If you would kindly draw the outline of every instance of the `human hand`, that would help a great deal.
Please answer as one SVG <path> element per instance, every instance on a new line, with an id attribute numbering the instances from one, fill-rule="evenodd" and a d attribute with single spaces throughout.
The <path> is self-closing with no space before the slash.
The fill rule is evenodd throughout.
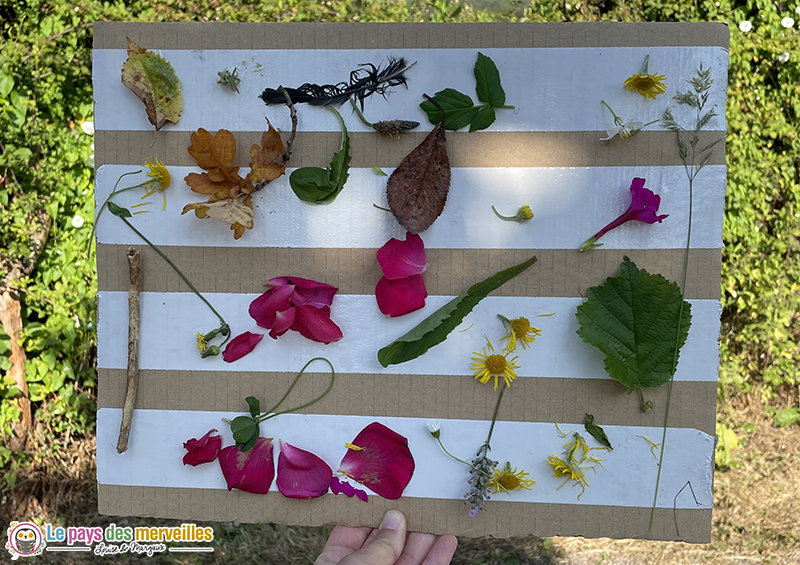
<path id="1" fill-rule="evenodd" d="M 453 535 L 438 536 L 431 534 L 413 532 L 406 536 L 406 519 L 400 511 L 392 510 L 386 513 L 378 529 L 366 527 L 357 528 L 340 526 L 334 528 L 322 553 L 316 561 L 314 565 L 449 565 L 458 542 Z"/>

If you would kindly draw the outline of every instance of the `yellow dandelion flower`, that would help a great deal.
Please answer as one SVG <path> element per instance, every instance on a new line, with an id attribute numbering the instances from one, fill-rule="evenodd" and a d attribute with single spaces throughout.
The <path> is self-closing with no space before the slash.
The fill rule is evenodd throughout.
<path id="1" fill-rule="evenodd" d="M 525 317 L 521 317 L 513 319 L 509 319 L 501 314 L 500 317 L 507 326 L 508 335 L 504 336 L 502 340 L 509 340 L 505 347 L 505 351 L 512 352 L 516 350 L 517 340 L 520 340 L 523 348 L 527 349 L 537 336 L 541 336 L 541 329 L 531 326 L 529 319 Z"/>
<path id="2" fill-rule="evenodd" d="M 197 347 L 201 353 L 205 353 L 207 351 L 208 345 L 204 334 L 198 332 L 196 333 Z"/>
<path id="3" fill-rule="evenodd" d="M 531 490 L 531 486 L 535 484 L 535 481 L 528 479 L 529 473 L 523 470 L 518 471 L 516 467 L 512 470 L 510 466 L 510 462 L 506 462 L 501 471 L 496 468 L 493 469 L 494 475 L 490 480 L 490 488 L 494 489 L 495 493 L 503 492 L 507 493 L 514 490 Z"/>
<path id="4" fill-rule="evenodd" d="M 148 189 L 142 199 L 151 196 L 157 192 L 164 193 L 171 183 L 171 176 L 166 166 L 156 158 L 156 164 L 152 163 L 149 158 L 145 165 L 151 170 L 146 175 L 154 179 L 147 184 Z M 163 203 L 163 210 L 166 210 L 166 194 L 164 194 Z"/>
<path id="5" fill-rule="evenodd" d="M 561 489 L 567 482 L 574 481 L 576 485 L 581 485 L 582 491 L 578 496 L 578 500 L 585 491 L 586 487 L 590 486 L 585 476 L 585 469 L 596 471 L 593 465 L 581 466 L 582 463 L 589 462 L 596 463 L 602 467 L 602 461 L 590 455 L 592 450 L 606 450 L 606 447 L 589 447 L 585 439 L 579 433 L 574 433 L 572 441 L 564 445 L 563 458 L 553 455 L 548 456 L 548 463 L 554 471 L 554 477 L 565 478 L 564 482 L 555 490 Z"/>
<path id="6" fill-rule="evenodd" d="M 634 74 L 624 81 L 624 88 L 632 92 L 637 92 L 645 97 L 649 100 L 650 98 L 655 99 L 657 94 L 662 94 L 666 91 L 665 80 L 665 75 L 649 74 L 648 72 L 649 54 L 645 59 L 641 73 Z"/>
<path id="7" fill-rule="evenodd" d="M 482 353 L 473 352 L 473 356 L 472 370 L 477 371 L 475 378 L 485 385 L 494 376 L 494 389 L 497 390 L 499 376 L 504 379 L 506 386 L 510 386 L 511 382 L 518 376 L 514 370 L 520 368 L 515 363 L 517 356 L 510 360 L 508 359 L 509 351 L 505 351 L 501 354 L 494 353 L 494 349 L 487 337 L 487 345 L 483 349 Z M 489 352 L 487 355 L 487 347 Z"/>

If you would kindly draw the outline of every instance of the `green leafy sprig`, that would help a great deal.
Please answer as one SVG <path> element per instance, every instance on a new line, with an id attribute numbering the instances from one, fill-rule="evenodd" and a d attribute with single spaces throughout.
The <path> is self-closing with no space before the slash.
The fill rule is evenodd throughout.
<path id="1" fill-rule="evenodd" d="M 331 106 L 327 106 L 328 110 L 332 111 L 337 117 L 340 123 L 342 135 L 341 149 L 335 153 L 328 168 L 314 167 L 304 167 L 296 169 L 290 176 L 290 186 L 300 200 L 311 203 L 320 204 L 332 202 L 342 190 L 348 177 L 349 164 L 351 159 L 349 151 L 350 142 L 344 121 L 338 111 Z"/>
<path id="2" fill-rule="evenodd" d="M 477 61 L 474 68 L 474 74 L 476 81 L 476 90 L 479 101 L 485 103 L 477 106 L 469 96 L 451 88 L 444 89 L 436 93 L 433 98 L 444 110 L 445 130 L 458 130 L 469 125 L 469 131 L 476 131 L 488 128 L 496 119 L 495 109 L 514 109 L 514 106 L 505 105 L 506 96 L 501 84 L 499 71 L 493 61 L 488 57 L 479 52 Z M 435 125 L 441 121 L 441 111 L 432 101 L 427 100 L 419 105 L 426 113 L 431 123 Z"/>
<path id="3" fill-rule="evenodd" d="M 585 413 L 584 428 L 597 442 L 611 450 L 613 450 L 611 443 L 602 427 L 594 423 L 594 416 L 591 414 Z"/>

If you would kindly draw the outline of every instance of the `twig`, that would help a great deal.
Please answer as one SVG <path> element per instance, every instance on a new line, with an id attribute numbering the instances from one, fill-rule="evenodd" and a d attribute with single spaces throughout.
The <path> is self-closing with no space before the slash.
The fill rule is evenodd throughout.
<path id="1" fill-rule="evenodd" d="M 290 137 L 286 144 L 286 150 L 283 157 L 283 162 L 286 163 L 289 161 L 292 151 L 292 147 L 295 139 L 298 122 L 297 113 L 290 96 L 284 87 L 280 86 L 277 91 L 284 95 L 287 105 L 289 108 L 292 125 L 292 129 Z"/>
<path id="2" fill-rule="evenodd" d="M 142 289 L 141 255 L 137 248 L 130 247 L 127 254 L 130 274 L 128 352 L 127 383 L 127 389 L 123 407 L 123 412 L 117 448 L 118 453 L 122 453 L 127 450 L 138 386 L 139 369 L 138 362 L 140 323 L 140 293 Z"/>
<path id="3" fill-rule="evenodd" d="M 94 26 L 92 22 L 84 22 L 77 26 L 71 27 L 64 30 L 48 37 L 45 41 L 53 41 L 66 34 L 75 30 L 79 28 L 90 27 Z M 26 63 L 28 59 L 34 55 L 34 52 L 29 52 L 26 56 L 22 58 L 21 63 Z"/>
<path id="4" fill-rule="evenodd" d="M 686 487 L 688 486 L 694 499 L 696 506 L 701 506 L 694 492 L 690 481 L 688 481 L 677 493 L 674 498 L 673 509 L 673 516 L 677 534 L 677 538 L 681 538 L 678 525 L 677 514 L 677 499 Z"/>

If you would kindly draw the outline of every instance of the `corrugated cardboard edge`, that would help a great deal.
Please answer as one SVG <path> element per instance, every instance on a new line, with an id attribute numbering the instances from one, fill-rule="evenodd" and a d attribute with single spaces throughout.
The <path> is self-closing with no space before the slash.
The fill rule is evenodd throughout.
<path id="1" fill-rule="evenodd" d="M 453 500 L 405 498 L 393 501 L 371 496 L 368 503 L 329 494 L 315 500 L 292 500 L 273 492 L 266 495 L 255 495 L 239 491 L 98 485 L 99 513 L 106 515 L 131 515 L 190 520 L 207 520 L 211 515 L 218 521 L 243 522 L 273 522 L 307 526 L 336 523 L 357 526 L 378 524 L 384 512 L 390 509 L 400 509 L 409 517 L 408 530 L 475 537 L 479 536 L 506 537 L 534 535 L 541 537 L 563 535 L 669 540 L 702 543 L 710 542 L 711 509 L 657 509 L 652 533 L 648 531 L 651 509 L 645 508 L 567 504 L 517 503 L 494 499 L 474 518 L 469 517 L 468 507 L 461 501 Z"/>
<path id="2" fill-rule="evenodd" d="M 517 48 L 576 47 L 710 46 L 728 47 L 729 31 L 725 23 L 644 23 L 602 22 L 580 23 L 398 23 L 150 23 L 125 22 L 94 22 L 94 49 L 127 49 L 126 36 L 147 49 L 369 49 L 432 48 Z"/>
<path id="3" fill-rule="evenodd" d="M 684 249 L 641 249 L 621 250 L 602 248 L 584 253 L 577 250 L 426 249 L 429 267 L 424 276 L 428 295 L 455 296 L 465 292 L 469 287 L 501 270 L 523 262 L 534 255 L 538 260 L 533 266 L 492 293 L 499 296 L 585 297 L 589 287 L 601 284 L 608 276 L 617 276 L 623 257 L 627 256 L 639 267 L 678 283 L 682 276 Z M 381 276 L 374 249 L 361 249 L 182 247 L 166 247 L 169 257 L 189 278 L 200 292 L 260 293 L 265 290 L 263 283 L 273 277 L 291 275 L 320 281 L 337 287 L 340 294 L 374 294 L 376 285 Z M 686 299 L 720 299 L 721 249 L 691 249 L 689 254 Z M 97 249 L 98 285 L 99 291 L 128 291 L 127 245 L 98 244 Z M 143 292 L 190 292 L 189 287 L 149 246 L 135 246 L 141 251 L 143 268 Z"/>

